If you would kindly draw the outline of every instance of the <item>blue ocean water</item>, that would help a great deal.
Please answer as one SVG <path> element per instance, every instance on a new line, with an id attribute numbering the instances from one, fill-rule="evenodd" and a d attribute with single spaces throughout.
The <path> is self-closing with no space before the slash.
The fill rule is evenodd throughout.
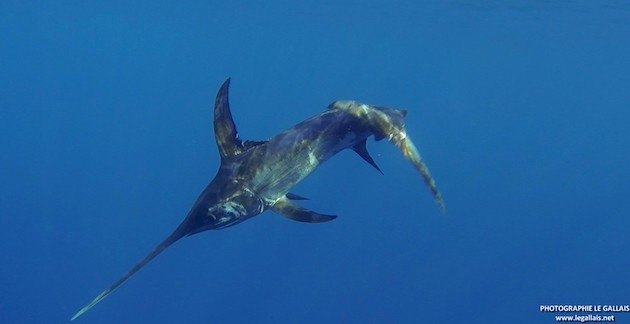
<path id="1" fill-rule="evenodd" d="M 211 111 L 216 91 L 223 80 L 232 76 L 231 105 L 241 139 L 263 140 L 325 109 L 335 99 L 350 99 L 408 110 L 407 129 L 421 151 L 445 198 L 448 213 L 441 215 L 420 177 L 391 144 L 370 141 L 367 148 L 386 175 L 382 176 L 349 150 L 338 154 L 293 190 L 312 199 L 303 205 L 319 212 L 340 215 L 333 223 L 301 224 L 268 212 L 227 230 L 205 232 L 177 242 L 108 298 L 76 321 L 85 323 L 554 323 L 556 313 L 539 312 L 540 305 L 629 305 L 630 226 L 630 4 L 626 1 L 249 1 L 138 2 L 2 1 L 0 5 L 0 272 L 0 323 L 63 323 L 139 260 L 179 224 L 196 198 L 217 171 L 219 159 L 212 132 Z M 615 313 L 618 322 L 630 321 L 629 313 Z"/>

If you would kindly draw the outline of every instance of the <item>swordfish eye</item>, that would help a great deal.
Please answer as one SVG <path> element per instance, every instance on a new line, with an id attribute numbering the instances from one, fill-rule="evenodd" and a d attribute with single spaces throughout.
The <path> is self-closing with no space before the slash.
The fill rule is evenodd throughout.
<path id="1" fill-rule="evenodd" d="M 208 211 L 208 216 L 214 219 L 215 220 L 217 220 L 225 216 L 226 212 L 226 210 L 222 207 L 224 207 L 223 204 L 219 204 L 221 205 L 215 205 L 209 208 Z"/>
<path id="2" fill-rule="evenodd" d="M 246 215 L 246 210 L 242 207 L 244 206 L 229 200 L 213 206 L 208 209 L 208 214 L 210 218 L 211 216 L 210 222 L 217 226 L 226 226 L 240 220 L 238 219 L 242 216 Z"/>
<path id="3" fill-rule="evenodd" d="M 203 217 L 203 222 L 204 224 L 213 223 L 218 219 L 217 215 L 218 209 L 217 211 L 216 206 L 209 207 L 206 215 L 206 217 Z"/>
<path id="4" fill-rule="evenodd" d="M 217 205 L 210 207 L 208 210 L 208 217 L 204 220 L 208 223 L 212 224 L 215 226 L 226 223 L 227 222 L 232 218 L 228 213 L 226 216 L 226 211 L 223 209 L 221 205 Z"/>

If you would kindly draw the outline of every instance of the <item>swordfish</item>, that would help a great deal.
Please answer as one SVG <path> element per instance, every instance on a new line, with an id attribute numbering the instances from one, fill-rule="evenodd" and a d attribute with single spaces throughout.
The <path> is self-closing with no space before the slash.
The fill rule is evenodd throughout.
<path id="1" fill-rule="evenodd" d="M 173 232 L 118 280 L 75 314 L 70 320 L 75 320 L 109 295 L 165 249 L 181 238 L 208 230 L 215 230 L 230 227 L 269 210 L 295 221 L 310 223 L 319 223 L 333 220 L 337 216 L 318 213 L 301 207 L 293 201 L 307 199 L 289 191 L 310 174 L 322 163 L 344 149 L 352 149 L 368 163 L 382 173 L 366 148 L 366 141 L 371 135 L 378 141 L 384 139 L 395 145 L 423 177 L 441 211 L 445 212 L 444 202 L 428 169 L 415 146 L 408 136 L 404 127 L 405 111 L 348 101 L 336 101 L 330 104 L 327 110 L 290 128 L 266 141 L 243 141 L 239 138 L 231 113 L 228 99 L 229 77 L 221 86 L 215 99 L 214 116 L 214 132 L 221 159 L 220 167 L 215 177 L 201 193 L 183 221 Z"/>

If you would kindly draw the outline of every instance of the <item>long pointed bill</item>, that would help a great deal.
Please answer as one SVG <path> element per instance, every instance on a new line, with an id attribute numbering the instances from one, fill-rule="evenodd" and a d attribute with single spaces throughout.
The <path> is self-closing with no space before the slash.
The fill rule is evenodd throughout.
<path id="1" fill-rule="evenodd" d="M 71 322 L 89 310 L 104 299 L 125 282 L 132 276 L 174 242 L 186 235 L 185 226 L 183 223 L 168 237 L 156 247 L 132 268 L 119 279 L 80 310 L 71 318 Z"/>

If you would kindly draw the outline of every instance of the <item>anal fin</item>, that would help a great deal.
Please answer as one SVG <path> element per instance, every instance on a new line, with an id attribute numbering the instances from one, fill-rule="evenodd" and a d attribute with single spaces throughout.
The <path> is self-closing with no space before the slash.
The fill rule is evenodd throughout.
<path id="1" fill-rule="evenodd" d="M 367 149 L 366 145 L 367 139 L 366 139 L 361 142 L 357 143 L 354 147 L 353 145 L 353 150 L 362 158 L 376 169 L 382 174 L 384 173 L 381 170 L 370 155 Z"/>
<path id="2" fill-rule="evenodd" d="M 275 212 L 289 219 L 301 222 L 314 223 L 318 223 L 330 221 L 336 218 L 338 216 L 321 214 L 306 209 L 293 204 L 287 197 L 283 197 L 277 201 L 270 209 Z"/>

